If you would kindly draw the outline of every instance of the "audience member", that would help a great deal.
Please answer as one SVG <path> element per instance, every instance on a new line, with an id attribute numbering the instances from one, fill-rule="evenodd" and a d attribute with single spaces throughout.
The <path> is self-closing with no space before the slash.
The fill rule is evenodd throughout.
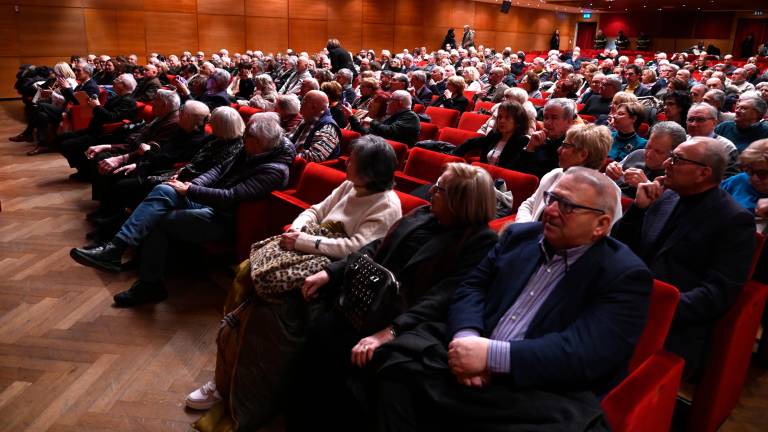
<path id="1" fill-rule="evenodd" d="M 486 135 L 475 138 L 471 138 L 453 150 L 453 155 L 464 156 L 468 153 L 479 150 L 480 160 L 481 162 L 509 169 L 521 170 L 517 163 L 523 158 L 528 158 L 525 149 L 529 142 L 529 117 L 522 105 L 513 101 L 505 101 L 500 104 L 496 111 L 496 119 L 494 129 Z"/>
<path id="2" fill-rule="evenodd" d="M 758 140 L 768 138 L 768 123 L 761 121 L 768 110 L 768 104 L 760 97 L 754 93 L 750 93 L 739 99 L 735 108 L 735 120 L 722 122 L 714 130 L 713 132 L 730 140 L 740 152 L 752 143 Z"/>
<path id="3" fill-rule="evenodd" d="M 290 138 L 295 146 L 297 155 L 310 162 L 320 162 L 338 155 L 340 151 L 341 132 L 339 126 L 334 121 L 329 109 L 329 100 L 325 93 L 314 90 L 307 93 L 302 101 L 300 112 L 302 120 Z"/>
<path id="4" fill-rule="evenodd" d="M 351 109 L 346 107 L 342 107 L 343 112 L 349 122 L 352 129 L 363 135 L 372 134 L 379 136 L 383 138 L 404 143 L 412 147 L 418 139 L 421 127 L 418 116 L 411 109 L 412 102 L 410 94 L 404 90 L 396 90 L 391 95 L 387 104 L 386 119 L 382 121 L 366 118 L 361 121 L 353 115 Z"/>
<path id="5" fill-rule="evenodd" d="M 621 89 L 621 79 L 615 75 L 608 75 L 602 81 L 599 94 L 594 94 L 590 96 L 581 112 L 582 114 L 586 114 L 594 116 L 605 115 L 610 112 L 610 104 L 614 95 Z"/>
<path id="6" fill-rule="evenodd" d="M 624 159 L 627 155 L 635 150 L 645 147 L 647 140 L 641 137 L 637 134 L 637 130 L 643 122 L 645 109 L 641 104 L 634 102 L 620 104 L 611 118 L 611 125 L 615 129 L 612 134 L 613 142 L 607 157 L 615 161 Z"/>
<path id="7" fill-rule="evenodd" d="M 467 109 L 469 101 L 467 99 L 463 94 L 465 86 L 465 81 L 463 77 L 454 76 L 447 79 L 447 84 L 446 89 L 431 105 L 456 110 L 463 113 Z"/>
<path id="8" fill-rule="evenodd" d="M 768 215 L 768 139 L 761 139 L 750 144 L 739 156 L 739 162 L 742 167 L 743 172 L 726 179 L 721 184 L 721 188 L 727 192 L 744 208 L 752 213 L 757 217 L 764 218 Z"/>

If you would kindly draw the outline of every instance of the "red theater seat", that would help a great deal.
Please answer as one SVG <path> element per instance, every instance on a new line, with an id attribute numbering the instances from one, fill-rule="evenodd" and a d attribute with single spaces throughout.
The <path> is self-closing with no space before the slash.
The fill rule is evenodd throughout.
<path id="1" fill-rule="evenodd" d="M 459 121 L 460 112 L 456 110 L 431 106 L 426 108 L 425 113 L 431 118 L 431 123 L 436 125 L 441 128 L 448 127 L 455 127 Z"/>
<path id="2" fill-rule="evenodd" d="M 441 129 L 439 135 L 438 140 L 448 142 L 457 146 L 462 145 L 467 139 L 478 137 L 482 135 L 478 133 L 473 131 L 462 130 L 454 128 L 447 127 Z"/>
<path id="3" fill-rule="evenodd" d="M 476 113 L 467 111 L 467 112 L 462 113 L 458 125 L 458 129 L 470 131 L 475 132 L 486 123 L 491 116 L 489 115 Z"/>
<path id="4" fill-rule="evenodd" d="M 420 148 L 415 147 L 410 150 L 408 158 L 403 172 L 396 172 L 396 189 L 405 192 L 409 192 L 419 186 L 435 183 L 443 171 L 445 164 L 453 162 L 465 162 L 462 158 L 455 156 L 443 154 Z"/>
<path id="5" fill-rule="evenodd" d="M 472 165 L 480 167 L 486 170 L 494 180 L 500 178 L 504 180 L 508 189 L 513 195 L 513 207 L 512 212 L 515 213 L 521 204 L 535 192 L 538 186 L 539 181 L 537 177 L 532 175 L 479 162 L 473 162 Z"/>
<path id="6" fill-rule="evenodd" d="M 420 133 L 418 139 L 419 141 L 428 140 L 433 140 L 437 139 L 440 132 L 440 128 L 436 125 L 431 123 L 427 123 L 421 122 L 421 128 Z"/>

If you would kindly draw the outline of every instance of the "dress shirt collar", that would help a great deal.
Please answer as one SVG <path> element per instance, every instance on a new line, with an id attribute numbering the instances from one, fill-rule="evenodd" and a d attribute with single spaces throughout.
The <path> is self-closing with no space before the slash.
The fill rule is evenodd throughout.
<path id="1" fill-rule="evenodd" d="M 546 239 L 542 239 L 539 243 L 540 248 L 544 262 L 544 265 L 548 266 L 560 259 L 564 260 L 565 264 L 565 272 L 569 271 L 569 267 L 575 263 L 594 243 L 590 243 L 572 248 L 560 250 L 556 250 L 547 243 Z"/>

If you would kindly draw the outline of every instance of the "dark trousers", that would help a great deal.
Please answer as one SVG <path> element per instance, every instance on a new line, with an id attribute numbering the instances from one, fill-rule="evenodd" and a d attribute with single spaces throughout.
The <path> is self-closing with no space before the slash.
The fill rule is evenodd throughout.
<path id="1" fill-rule="evenodd" d="M 70 167 L 74 168 L 82 172 L 88 172 L 89 162 L 85 155 L 85 151 L 93 145 L 97 144 L 97 138 L 91 135 L 88 129 L 82 129 L 76 131 L 68 132 L 62 135 L 59 140 L 60 144 L 60 151 L 67 160 Z"/>
<path id="2" fill-rule="evenodd" d="M 48 103 L 41 103 L 37 105 L 34 123 L 37 130 L 38 138 L 38 142 L 42 145 L 47 145 L 51 138 L 49 135 L 49 127 L 58 127 L 62 120 L 62 116 L 64 112 L 64 108 Z"/>

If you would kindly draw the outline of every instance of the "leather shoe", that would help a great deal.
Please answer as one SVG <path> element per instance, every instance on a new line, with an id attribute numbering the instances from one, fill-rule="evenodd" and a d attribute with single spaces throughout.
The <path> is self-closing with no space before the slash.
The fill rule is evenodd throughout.
<path id="1" fill-rule="evenodd" d="M 162 283 L 153 283 L 140 281 L 136 281 L 128 290 L 116 294 L 113 298 L 115 307 L 133 307 L 149 303 L 157 303 L 167 299 L 167 292 Z"/>
<path id="2" fill-rule="evenodd" d="M 73 248 L 70 252 L 70 256 L 77 262 L 83 265 L 110 272 L 119 272 L 122 270 L 121 261 L 124 249 L 108 241 L 105 245 L 91 249 L 81 248 Z"/>
<path id="3" fill-rule="evenodd" d="M 29 156 L 34 156 L 40 154 L 53 152 L 54 151 L 51 147 L 39 145 L 34 148 L 34 149 L 27 152 L 28 157 Z"/>
<path id="4" fill-rule="evenodd" d="M 69 179 L 76 181 L 83 182 L 89 182 L 91 177 L 87 174 L 81 171 L 76 171 L 76 172 L 69 175 Z"/>
<path id="5" fill-rule="evenodd" d="M 14 142 L 34 142 L 34 137 L 30 134 L 23 134 L 23 133 L 13 137 L 9 137 L 9 141 Z"/>

